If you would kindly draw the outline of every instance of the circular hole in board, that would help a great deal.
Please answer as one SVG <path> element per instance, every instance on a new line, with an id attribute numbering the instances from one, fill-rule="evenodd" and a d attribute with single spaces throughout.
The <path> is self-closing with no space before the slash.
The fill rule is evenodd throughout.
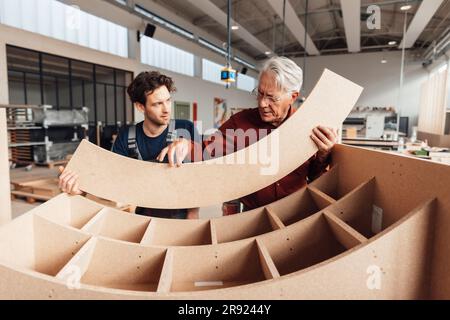
<path id="1" fill-rule="evenodd" d="M 292 246 L 289 250 L 292 252 L 293 250 Z"/>

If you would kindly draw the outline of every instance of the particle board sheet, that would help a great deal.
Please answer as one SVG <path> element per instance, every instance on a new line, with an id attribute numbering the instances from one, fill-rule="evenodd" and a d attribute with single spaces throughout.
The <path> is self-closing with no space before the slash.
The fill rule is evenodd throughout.
<path id="1" fill-rule="evenodd" d="M 339 127 L 353 107 L 362 92 L 362 87 L 329 70 L 325 69 L 314 89 L 300 109 L 274 132 L 246 148 L 225 156 L 200 162 L 185 164 L 179 168 L 169 168 L 167 164 L 150 163 L 124 157 L 99 148 L 85 140 L 81 143 L 67 167 L 78 174 L 80 178 L 80 189 L 99 197 L 118 202 L 153 208 L 185 208 L 202 207 L 224 202 L 250 194 L 271 184 L 285 176 L 306 161 L 318 150 L 310 137 L 312 129 L 317 126 Z"/>
<path id="2" fill-rule="evenodd" d="M 281 230 L 264 235 L 257 239 L 249 239 L 217 245 L 168 248 L 145 246 L 101 238 L 86 242 L 83 248 L 68 255 L 65 251 L 77 249 L 69 238 L 62 248 L 48 254 L 48 258 L 68 261 L 66 265 L 55 263 L 48 272 L 24 263 L 12 269 L 0 259 L 0 297 L 22 299 L 134 299 L 329 299 L 420 299 L 429 297 L 430 254 L 433 241 L 431 230 L 435 216 L 435 201 L 431 200 L 418 206 L 394 225 L 369 241 L 362 238 L 346 248 L 343 244 L 354 238 L 355 232 L 346 228 L 340 228 L 341 222 L 332 226 L 324 215 L 316 215 Z M 68 287 L 69 270 L 80 270 L 80 283 L 74 282 L 75 287 Z M 64 229 L 49 224 L 46 228 L 53 232 Z"/>
<path id="3" fill-rule="evenodd" d="M 0 228 L 0 299 L 273 299 L 448 299 L 450 295 L 448 246 L 450 231 L 450 167 L 436 163 L 338 144 L 333 150 L 333 167 L 312 184 L 278 201 L 246 213 L 209 220 L 179 221 L 137 216 L 104 206 L 79 196 L 60 195 Z"/>

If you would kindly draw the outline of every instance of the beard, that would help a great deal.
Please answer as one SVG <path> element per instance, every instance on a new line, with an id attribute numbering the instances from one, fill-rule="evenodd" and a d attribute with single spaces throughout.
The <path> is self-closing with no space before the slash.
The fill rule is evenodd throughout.
<path id="1" fill-rule="evenodd" d="M 170 114 L 158 116 L 156 116 L 153 114 L 146 114 L 146 117 L 150 122 L 155 124 L 156 125 L 161 126 L 169 124 L 170 120 Z"/>

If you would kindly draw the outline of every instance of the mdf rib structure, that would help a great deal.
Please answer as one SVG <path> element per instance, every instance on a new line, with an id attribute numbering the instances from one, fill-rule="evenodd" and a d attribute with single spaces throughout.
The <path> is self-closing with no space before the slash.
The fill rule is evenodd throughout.
<path id="1" fill-rule="evenodd" d="M 330 170 L 312 183 L 287 197 L 261 208 L 236 215 L 207 220 L 171 220 L 138 216 L 102 206 L 83 197 L 60 195 L 8 224 L 0 229 L 0 297 L 14 299 L 246 299 L 450 299 L 450 255 L 448 249 L 450 238 L 450 166 L 348 146 L 338 145 L 333 152 L 333 163 Z"/>
<path id="2" fill-rule="evenodd" d="M 331 169 L 307 186 L 276 202 L 241 214 L 206 220 L 170 220 L 134 215 L 103 206 L 80 196 L 60 195 L 0 228 L 0 298 L 9 299 L 450 299 L 450 166 L 392 154 L 341 145 L 333 148 Z M 89 167 L 116 165 L 122 168 L 122 180 L 134 163 L 124 158 L 102 163 L 104 153 L 92 147 L 86 142 L 72 158 L 71 168 L 82 171 L 83 189 L 97 196 L 106 196 L 95 192 L 105 187 L 110 200 L 120 201 L 121 185 L 110 188 L 103 182 L 96 185 L 90 182 L 96 178 L 104 179 L 105 169 L 99 174 L 78 160 L 87 157 L 86 150 L 93 154 L 90 159 L 99 159 L 100 163 L 90 162 Z M 215 176 L 235 175 L 234 180 L 214 201 L 222 201 L 231 196 L 251 193 L 253 189 L 263 187 L 274 178 L 263 178 L 250 169 L 251 175 L 239 180 L 239 174 L 247 171 L 230 167 Z M 338 125 L 362 91 L 348 82 L 335 87 L 342 89 L 340 106 L 344 107 L 328 125 Z M 304 146 L 304 152 L 294 164 L 296 152 L 288 155 L 287 164 L 282 161 L 282 171 L 297 166 L 315 152 L 306 136 L 300 135 L 298 148 Z M 320 125 L 321 109 L 312 108 L 328 103 L 320 100 L 318 95 L 304 112 L 310 116 L 306 126 Z M 213 200 L 176 193 L 176 206 L 205 204 Z M 292 128 L 302 125 L 303 118 L 297 117 L 279 128 L 285 138 L 296 137 Z M 154 186 L 158 187 L 166 169 L 154 167 Z M 207 166 L 193 163 L 188 166 L 199 177 Z M 188 171 L 170 171 L 171 179 L 188 175 Z M 164 186 L 167 193 L 180 192 L 172 182 Z M 145 197 L 129 195 L 141 205 Z M 213 188 L 215 182 L 208 183 L 207 187 Z M 332 76 L 340 83 L 344 80 Z"/>

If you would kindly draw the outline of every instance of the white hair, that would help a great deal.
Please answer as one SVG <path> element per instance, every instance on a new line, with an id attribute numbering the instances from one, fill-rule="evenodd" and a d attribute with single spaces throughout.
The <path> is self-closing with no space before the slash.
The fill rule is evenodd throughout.
<path id="1" fill-rule="evenodd" d="M 288 92 L 299 92 L 302 86 L 303 80 L 303 72 L 301 68 L 294 62 L 288 58 L 284 57 L 275 56 L 265 62 L 260 73 L 260 77 L 264 72 L 270 72 L 274 75 L 279 89 Z"/>

